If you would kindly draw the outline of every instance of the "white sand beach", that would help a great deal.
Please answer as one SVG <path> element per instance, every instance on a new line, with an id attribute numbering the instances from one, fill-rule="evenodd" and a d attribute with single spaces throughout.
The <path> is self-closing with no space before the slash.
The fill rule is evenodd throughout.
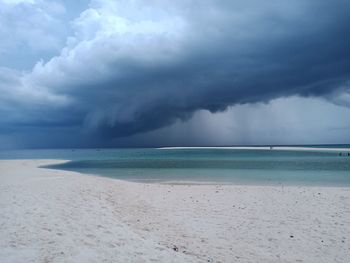
<path id="1" fill-rule="evenodd" d="M 83 175 L 78 173 L 38 168 L 38 166 L 60 162 L 56 160 L 1 160 L 0 165 L 0 263 L 27 262 L 283 262 L 313 262 L 317 263 L 342 262 L 350 262 L 350 188 L 222 185 L 149 184 L 129 182 L 95 176 Z"/>

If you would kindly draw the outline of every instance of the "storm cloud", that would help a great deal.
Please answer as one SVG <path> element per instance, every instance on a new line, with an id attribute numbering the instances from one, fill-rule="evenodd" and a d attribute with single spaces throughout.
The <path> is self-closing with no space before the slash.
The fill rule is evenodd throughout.
<path id="1" fill-rule="evenodd" d="M 313 0 L 303 1 L 274 0 L 263 3 L 257 0 L 211 1 L 123 1 L 93 0 L 68 26 L 66 40 L 51 58 L 46 57 L 36 62 L 32 69 L 23 71 L 9 66 L 0 68 L 0 133 L 7 134 L 11 131 L 32 131 L 54 127 L 56 132 L 69 130 L 79 136 L 93 137 L 96 143 L 147 132 L 173 125 L 179 121 L 189 121 L 196 112 L 206 110 L 213 113 L 225 111 L 230 106 L 269 102 L 274 99 L 293 96 L 322 98 L 343 107 L 350 107 L 350 3 L 344 0 L 326 1 Z M 39 4 L 34 1 L 18 1 L 22 8 Z M 45 37 L 39 36 L 36 43 L 41 49 L 52 42 L 40 42 Z M 50 46 L 57 50 L 62 37 Z M 63 11 L 56 6 L 55 14 Z M 8 1 L 0 1 L 1 5 L 6 6 Z"/>

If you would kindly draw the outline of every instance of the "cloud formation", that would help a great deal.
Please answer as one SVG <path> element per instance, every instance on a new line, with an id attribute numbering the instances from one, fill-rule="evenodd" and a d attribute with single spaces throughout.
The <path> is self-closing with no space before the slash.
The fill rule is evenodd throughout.
<path id="1" fill-rule="evenodd" d="M 65 39 L 68 31 L 64 19 L 67 13 L 63 3 L 54 1 L 32 0 L 0 0 L 0 34 L 1 38 L 0 47 L 0 66 L 5 67 L 19 67 L 25 69 L 30 69 L 36 61 L 41 58 L 49 58 L 59 53 L 60 49 L 65 45 Z"/>
<path id="2" fill-rule="evenodd" d="M 117 141 L 122 145 L 139 145 L 152 146 L 155 142 L 158 145 L 188 145 L 192 146 L 211 145 L 223 145 L 221 146 L 236 145 L 307 144 L 342 144 L 348 141 L 350 132 L 350 108 L 345 108 L 329 102 L 321 98 L 311 98 L 289 97 L 285 98 L 274 99 L 268 103 L 260 103 L 237 105 L 233 107 L 229 107 L 227 111 L 214 114 L 204 110 L 198 111 L 193 116 L 190 121 L 184 122 L 179 121 L 170 126 L 144 134 L 132 136 L 128 138 L 121 138 Z"/>
<path id="3" fill-rule="evenodd" d="M 264 102 L 277 98 L 297 95 L 304 97 L 322 97 L 343 106 L 349 106 L 350 74 L 350 16 L 350 4 L 346 0 L 324 1 L 295 1 L 275 0 L 262 4 L 259 0 L 211 1 L 125 1 L 92 0 L 89 6 L 72 23 L 72 32 L 59 54 L 48 60 L 38 61 L 31 71 L 21 72 L 0 67 L 0 90 L 3 94 L 0 99 L 1 129 L 19 129 L 23 127 L 58 127 L 62 129 L 83 128 L 96 140 L 123 137 L 154 130 L 174 124 L 178 120 L 189 120 L 196 111 L 207 110 L 214 113 L 223 111 L 233 105 Z M 40 40 L 44 36 L 38 36 L 36 40 Z"/>

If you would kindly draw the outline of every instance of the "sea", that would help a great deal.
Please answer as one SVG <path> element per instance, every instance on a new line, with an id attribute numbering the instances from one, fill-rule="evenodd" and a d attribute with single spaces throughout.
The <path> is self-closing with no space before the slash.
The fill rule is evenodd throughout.
<path id="1" fill-rule="evenodd" d="M 52 169 L 57 169 L 80 172 L 89 175 L 103 176 L 131 181 L 153 183 L 166 183 L 203 184 L 207 183 L 224 184 L 265 185 L 329 186 L 350 186 L 350 154 L 344 151 L 341 155 L 335 151 L 292 151 L 244 149 L 182 149 L 132 148 L 122 149 L 61 149 L 39 150 L 14 150 L 0 151 L 0 159 L 59 159 L 70 160 L 66 163 L 45 167 Z M 320 146 L 316 145 L 311 147 L 350 148 L 350 145 L 334 145 Z"/>

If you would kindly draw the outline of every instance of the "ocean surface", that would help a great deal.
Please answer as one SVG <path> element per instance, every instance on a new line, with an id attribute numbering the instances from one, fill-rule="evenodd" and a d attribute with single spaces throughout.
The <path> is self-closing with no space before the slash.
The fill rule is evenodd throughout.
<path id="1" fill-rule="evenodd" d="M 147 182 L 165 182 L 202 183 L 206 182 L 263 185 L 301 185 L 324 186 L 350 186 L 350 157 L 345 152 L 340 157 L 338 152 L 317 152 L 295 151 L 261 150 L 213 149 L 150 149 L 83 149 L 61 150 L 26 150 L 0 151 L 0 159 L 63 159 L 71 161 L 63 164 L 50 166 L 49 168 L 67 170 L 116 178 L 125 180 Z M 350 145 L 332 145 L 328 147 L 350 148 Z"/>

